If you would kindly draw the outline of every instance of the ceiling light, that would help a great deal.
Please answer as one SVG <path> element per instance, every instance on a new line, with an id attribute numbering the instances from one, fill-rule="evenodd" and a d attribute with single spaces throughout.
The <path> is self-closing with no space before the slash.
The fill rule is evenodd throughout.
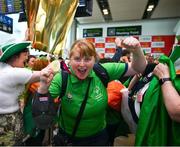
<path id="1" fill-rule="evenodd" d="M 110 12 L 109 2 L 108 1 L 110 0 L 96 0 L 100 9 L 105 21 L 108 22 L 112 21 L 111 10 Z"/>
<path id="2" fill-rule="evenodd" d="M 148 12 L 152 11 L 152 8 L 148 8 L 147 10 Z"/>
<path id="3" fill-rule="evenodd" d="M 148 9 L 153 9 L 154 7 L 154 5 L 150 5 L 149 4 Z"/>
<path id="4" fill-rule="evenodd" d="M 108 10 L 107 9 L 103 9 L 104 16 L 105 15 L 109 14 L 108 13 Z"/>
<path id="5" fill-rule="evenodd" d="M 151 16 L 156 8 L 160 0 L 148 0 L 144 13 L 142 19 L 150 19 L 151 17 Z"/>

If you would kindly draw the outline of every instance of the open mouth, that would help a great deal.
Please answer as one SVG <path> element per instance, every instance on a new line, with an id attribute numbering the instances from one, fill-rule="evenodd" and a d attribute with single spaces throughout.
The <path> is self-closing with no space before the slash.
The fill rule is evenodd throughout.
<path id="1" fill-rule="evenodd" d="M 87 68 L 78 68 L 78 72 L 81 74 L 85 74 L 87 70 Z"/>

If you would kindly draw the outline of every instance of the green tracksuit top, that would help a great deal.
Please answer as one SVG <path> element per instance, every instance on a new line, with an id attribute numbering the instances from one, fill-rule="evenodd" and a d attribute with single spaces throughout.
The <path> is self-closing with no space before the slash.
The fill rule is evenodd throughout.
<path id="1" fill-rule="evenodd" d="M 68 79 L 66 91 L 65 95 L 62 97 L 61 102 L 61 111 L 62 117 L 59 117 L 59 121 L 58 122 L 61 128 L 65 130 L 65 132 L 71 135 L 75 124 L 78 113 L 86 92 L 90 76 L 92 78 L 89 90 L 89 93 L 87 101 L 86 106 L 81 119 L 75 136 L 78 137 L 87 137 L 95 134 L 102 130 L 106 127 L 106 109 L 108 104 L 107 97 L 107 93 L 106 88 L 98 77 L 93 70 L 89 73 L 88 77 L 84 80 L 80 80 L 74 75 L 72 70 L 71 69 L 72 74 L 69 74 Z M 118 79 L 126 72 L 127 68 L 127 64 L 123 63 L 106 63 L 101 65 L 106 69 L 111 81 L 117 79 Z M 50 86 L 49 91 L 52 97 L 55 98 L 59 96 L 61 90 L 62 82 L 62 78 L 60 73 L 57 73 L 54 77 L 52 81 Z"/>

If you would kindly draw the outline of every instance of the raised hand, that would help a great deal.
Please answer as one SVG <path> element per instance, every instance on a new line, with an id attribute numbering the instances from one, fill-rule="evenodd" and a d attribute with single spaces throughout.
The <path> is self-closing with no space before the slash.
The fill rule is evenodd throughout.
<path id="1" fill-rule="evenodd" d="M 41 69 L 40 82 L 40 87 L 38 88 L 38 92 L 41 93 L 47 93 L 48 92 L 48 88 L 53 78 L 54 74 L 54 73 L 51 67 L 49 66 L 47 66 L 47 67 L 42 70 Z"/>
<path id="2" fill-rule="evenodd" d="M 121 41 L 121 47 L 125 48 L 131 52 L 135 52 L 136 50 L 141 48 L 140 42 L 135 38 L 131 36 L 132 37 L 128 37 L 122 40 Z"/>

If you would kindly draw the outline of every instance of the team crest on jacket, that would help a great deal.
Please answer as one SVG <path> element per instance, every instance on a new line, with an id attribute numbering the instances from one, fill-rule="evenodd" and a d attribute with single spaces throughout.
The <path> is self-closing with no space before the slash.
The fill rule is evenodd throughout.
<path id="1" fill-rule="evenodd" d="M 69 91 L 67 94 L 67 98 L 68 100 L 72 100 L 72 95 Z"/>
<path id="2" fill-rule="evenodd" d="M 95 99 L 98 100 L 102 99 L 103 95 L 102 92 L 98 86 L 96 86 L 95 89 Z"/>

